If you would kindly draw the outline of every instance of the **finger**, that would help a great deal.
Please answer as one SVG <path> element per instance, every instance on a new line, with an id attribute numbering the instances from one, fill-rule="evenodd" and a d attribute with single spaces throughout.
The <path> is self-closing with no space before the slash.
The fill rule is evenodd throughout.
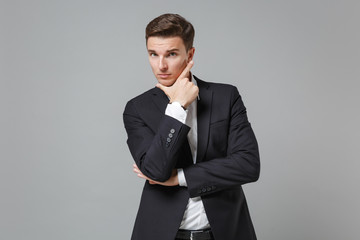
<path id="1" fill-rule="evenodd" d="M 156 87 L 161 89 L 162 91 L 164 86 L 162 84 L 158 83 L 157 82 Z"/>
<path id="2" fill-rule="evenodd" d="M 136 164 L 132 165 L 134 166 L 133 170 L 137 175 L 137 176 L 146 180 L 150 180 L 148 181 L 152 180 L 149 178 L 141 172 L 138 168 Z"/>
<path id="3" fill-rule="evenodd" d="M 141 171 L 137 170 L 139 169 L 133 168 L 133 171 L 136 173 L 141 173 Z"/>
<path id="4" fill-rule="evenodd" d="M 157 184 L 159 183 L 151 179 L 142 173 L 136 164 L 133 164 L 133 170 L 137 175 L 140 179 L 141 178 L 145 180 L 148 180 L 150 184 Z"/>
<path id="5" fill-rule="evenodd" d="M 148 178 L 144 175 L 140 173 L 139 173 L 136 175 L 140 178 L 144 178 L 142 179 L 148 180 Z"/>
<path id="6" fill-rule="evenodd" d="M 155 185 L 153 184 L 158 184 L 158 182 L 151 179 L 142 174 L 138 174 L 138 177 L 143 179 L 149 181 L 150 184 Z"/>
<path id="7" fill-rule="evenodd" d="M 157 83 L 156 86 L 157 87 L 161 89 L 161 90 L 165 92 L 168 87 L 165 86 L 159 83 Z"/>
<path id="8" fill-rule="evenodd" d="M 156 86 L 157 87 L 165 93 L 165 95 L 167 95 L 170 99 L 169 87 L 167 87 L 159 83 L 157 83 Z M 173 86 L 174 86 L 176 82 L 175 82 Z"/>
<path id="9" fill-rule="evenodd" d="M 136 172 L 138 177 L 140 177 L 147 180 L 151 180 L 149 178 L 140 171 L 138 170 L 134 170 L 134 172 Z"/>
<path id="10" fill-rule="evenodd" d="M 148 180 L 151 185 L 159 184 L 159 182 L 151 180 L 150 178 L 149 180 Z"/>
<path id="11" fill-rule="evenodd" d="M 161 90 L 167 95 L 167 89 L 169 88 L 159 83 L 157 83 L 156 86 L 157 87 Z"/>
<path id="12" fill-rule="evenodd" d="M 136 172 L 140 172 L 140 171 L 136 164 L 133 164 L 133 171 Z"/>
<path id="13" fill-rule="evenodd" d="M 192 59 L 187 65 L 183 71 L 178 78 L 179 79 L 181 79 L 187 77 L 190 71 L 194 64 L 194 62 Z"/>
<path id="14" fill-rule="evenodd" d="M 133 168 L 135 171 L 135 169 L 140 172 L 141 172 L 139 168 L 136 164 L 133 164 Z"/>
<path id="15" fill-rule="evenodd" d="M 137 166 L 135 163 L 133 166 L 133 172 L 137 174 L 142 174 L 143 176 L 143 174 Z"/>

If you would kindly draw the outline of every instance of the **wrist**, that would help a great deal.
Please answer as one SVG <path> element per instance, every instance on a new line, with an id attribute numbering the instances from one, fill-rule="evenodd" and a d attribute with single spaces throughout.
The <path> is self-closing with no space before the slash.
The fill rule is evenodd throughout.
<path id="1" fill-rule="evenodd" d="M 169 104 L 173 104 L 176 105 L 180 107 L 184 110 L 188 110 L 185 108 L 188 106 L 186 106 L 180 102 L 178 101 L 174 101 Z"/>

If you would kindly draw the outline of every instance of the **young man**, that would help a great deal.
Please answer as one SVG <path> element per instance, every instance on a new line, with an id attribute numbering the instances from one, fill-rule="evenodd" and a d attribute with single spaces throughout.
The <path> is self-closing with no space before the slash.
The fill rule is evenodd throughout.
<path id="1" fill-rule="evenodd" d="M 232 85 L 204 82 L 190 73 L 195 50 L 193 46 L 194 30 L 192 24 L 178 14 L 164 14 L 151 21 L 146 28 L 146 41 L 150 65 L 158 82 L 155 87 L 129 101 L 124 110 L 124 122 L 128 137 L 127 143 L 135 161 L 134 170 L 137 175 L 146 180 L 132 236 L 133 240 L 213 239 L 220 240 L 252 240 L 256 238 L 243 191 L 241 185 L 256 181 L 259 176 L 260 165 L 257 141 L 247 118 L 246 109 L 236 88 Z"/>

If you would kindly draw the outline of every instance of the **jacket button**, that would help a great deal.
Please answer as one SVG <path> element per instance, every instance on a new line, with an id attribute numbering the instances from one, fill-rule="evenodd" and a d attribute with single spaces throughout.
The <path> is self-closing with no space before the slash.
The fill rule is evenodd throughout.
<path id="1" fill-rule="evenodd" d="M 167 142 L 170 143 L 171 142 L 171 138 L 167 138 Z"/>
<path id="2" fill-rule="evenodd" d="M 174 134 L 170 133 L 167 135 L 171 138 L 174 136 L 172 135 Z"/>
<path id="3" fill-rule="evenodd" d="M 211 191 L 213 189 L 210 187 L 211 186 L 207 187 L 207 191 Z"/>
<path id="4" fill-rule="evenodd" d="M 203 189 L 202 187 L 202 192 L 205 193 L 207 191 L 205 187 Z"/>
<path id="5" fill-rule="evenodd" d="M 175 133 L 175 129 L 171 129 L 170 132 L 170 133 L 174 134 L 172 133 Z"/>

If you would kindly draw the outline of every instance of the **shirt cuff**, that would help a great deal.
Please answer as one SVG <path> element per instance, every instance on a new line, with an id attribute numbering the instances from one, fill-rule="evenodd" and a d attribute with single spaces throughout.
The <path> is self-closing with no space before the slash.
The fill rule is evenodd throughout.
<path id="1" fill-rule="evenodd" d="M 178 175 L 177 174 L 178 178 L 179 186 L 187 187 L 187 185 L 183 169 L 182 168 L 178 168 L 180 169 L 177 169 Z"/>
<path id="2" fill-rule="evenodd" d="M 185 124 L 186 119 L 187 115 L 187 111 L 184 110 L 179 102 L 174 102 L 172 103 L 167 105 L 165 112 L 165 114 L 176 119 L 184 124 Z"/>

